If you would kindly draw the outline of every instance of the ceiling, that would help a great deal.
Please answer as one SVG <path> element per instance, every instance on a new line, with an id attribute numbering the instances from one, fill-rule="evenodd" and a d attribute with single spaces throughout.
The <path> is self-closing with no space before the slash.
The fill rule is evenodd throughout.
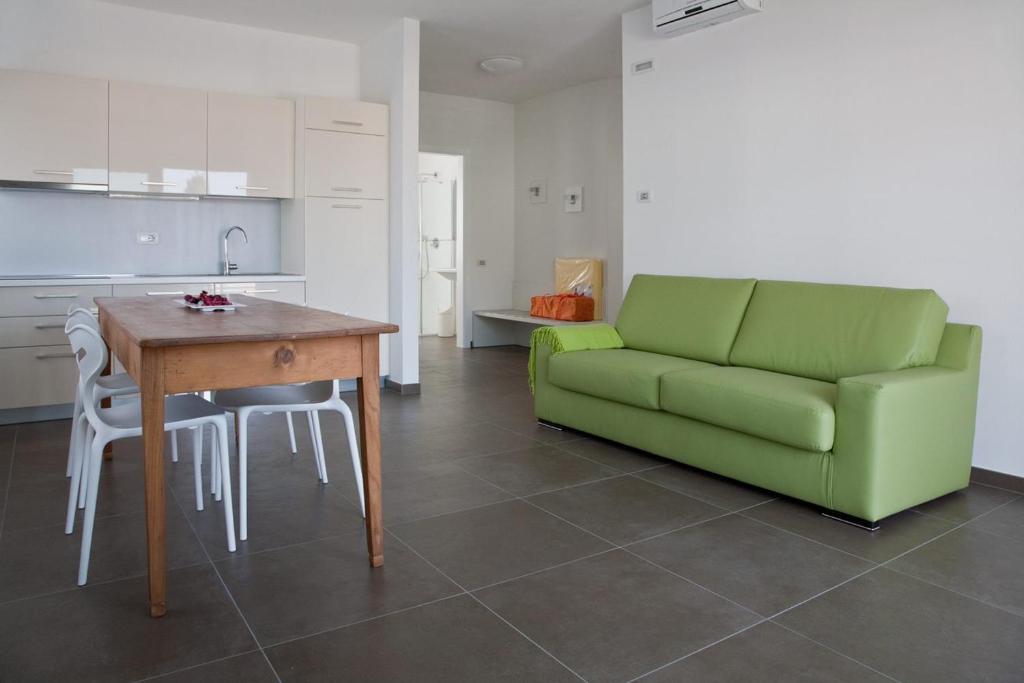
<path id="1" fill-rule="evenodd" d="M 421 89 L 432 92 L 515 102 L 595 79 L 621 75 L 620 14 L 647 4 L 647 0 L 290 0 L 215 0 L 105 0 L 115 4 L 361 44 L 373 38 L 402 16 L 421 20 Z M 476 65 L 486 56 L 512 54 L 525 60 L 525 67 L 519 72 L 502 76 L 485 73 Z"/>

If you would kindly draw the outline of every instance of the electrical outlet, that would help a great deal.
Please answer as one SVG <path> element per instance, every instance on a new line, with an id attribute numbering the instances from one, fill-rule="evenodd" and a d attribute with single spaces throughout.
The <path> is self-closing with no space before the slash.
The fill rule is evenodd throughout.
<path id="1" fill-rule="evenodd" d="M 159 233 L 153 232 L 141 232 L 137 234 L 137 243 L 141 245 L 155 245 L 159 244 Z"/>
<path id="2" fill-rule="evenodd" d="M 652 201 L 651 192 L 646 190 L 641 190 L 637 192 L 637 201 L 643 203 L 648 203 Z"/>
<path id="3" fill-rule="evenodd" d="M 482 267 L 487 265 L 487 261 L 485 259 L 482 259 L 478 260 L 478 266 L 480 266 Z"/>

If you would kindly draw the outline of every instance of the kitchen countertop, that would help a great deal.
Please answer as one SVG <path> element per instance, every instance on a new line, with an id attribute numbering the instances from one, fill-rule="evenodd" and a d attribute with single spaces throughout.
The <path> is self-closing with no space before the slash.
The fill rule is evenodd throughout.
<path id="1" fill-rule="evenodd" d="M 93 274 L 73 275 L 65 274 L 0 276 L 0 287 L 20 287 L 93 285 L 194 283 L 194 284 L 240 282 L 304 282 L 306 278 L 302 275 L 281 273 L 238 273 L 228 276 L 211 274 L 197 275 L 147 275 L 125 274 Z"/>

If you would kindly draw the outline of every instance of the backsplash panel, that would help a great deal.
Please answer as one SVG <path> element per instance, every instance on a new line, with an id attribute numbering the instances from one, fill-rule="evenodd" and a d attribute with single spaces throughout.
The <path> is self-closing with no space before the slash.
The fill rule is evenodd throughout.
<path id="1" fill-rule="evenodd" d="M 272 200 L 204 198 L 197 201 L 141 198 L 117 198 L 68 192 L 0 189 L 0 275 L 124 273 L 152 275 L 180 275 L 220 273 L 222 260 L 222 237 L 228 226 L 241 225 L 248 233 L 248 245 L 236 233 L 231 238 L 231 254 L 241 273 L 280 271 L 280 201 Z M 137 233 L 159 233 L 158 245 L 137 244 Z"/>

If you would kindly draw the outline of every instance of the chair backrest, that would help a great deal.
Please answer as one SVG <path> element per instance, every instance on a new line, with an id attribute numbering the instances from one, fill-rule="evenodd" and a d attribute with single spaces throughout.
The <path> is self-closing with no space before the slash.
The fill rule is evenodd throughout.
<path id="1" fill-rule="evenodd" d="M 74 305 L 69 308 L 67 321 L 65 327 L 65 334 L 69 333 L 70 329 L 77 324 L 83 324 L 88 326 L 95 330 L 99 330 L 98 322 L 92 312 L 83 307 Z"/>
<path id="2" fill-rule="evenodd" d="M 95 423 L 99 419 L 96 412 L 95 387 L 97 379 L 107 364 L 108 359 L 106 346 L 97 330 L 93 327 L 83 324 L 76 324 L 69 329 L 67 334 L 78 365 L 80 375 L 79 384 L 83 407 L 89 419 Z"/>

